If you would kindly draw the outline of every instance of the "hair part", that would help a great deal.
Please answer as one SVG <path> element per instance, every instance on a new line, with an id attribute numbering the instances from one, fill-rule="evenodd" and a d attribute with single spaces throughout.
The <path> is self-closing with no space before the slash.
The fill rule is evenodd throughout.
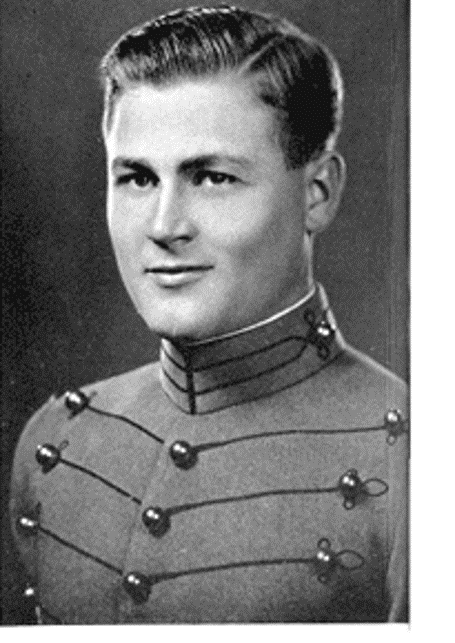
<path id="1" fill-rule="evenodd" d="M 127 89 L 138 84 L 165 86 L 186 80 L 215 77 L 233 73 L 249 81 L 259 99 L 274 110 L 279 143 L 284 153 L 287 168 L 301 167 L 327 150 L 334 148 L 341 128 L 343 105 L 343 90 L 341 74 L 336 60 L 326 47 L 288 21 L 273 16 L 229 6 L 222 5 L 212 8 L 196 7 L 173 11 L 126 32 L 111 48 L 104 57 L 100 67 L 104 94 L 103 132 L 106 137 L 111 128 L 115 103 Z"/>

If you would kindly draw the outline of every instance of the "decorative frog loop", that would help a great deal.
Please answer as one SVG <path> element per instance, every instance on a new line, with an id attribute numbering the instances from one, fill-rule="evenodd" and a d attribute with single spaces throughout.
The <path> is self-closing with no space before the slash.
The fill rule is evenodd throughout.
<path id="1" fill-rule="evenodd" d="M 325 313 L 318 323 L 316 322 L 315 313 L 310 310 L 305 312 L 304 319 L 310 328 L 307 334 L 307 342 L 315 346 L 316 347 L 318 356 L 324 361 L 328 359 L 330 355 L 330 348 L 335 336 L 335 330 L 327 320 Z"/>
<path id="2" fill-rule="evenodd" d="M 391 409 L 387 411 L 384 417 L 384 422 L 387 429 L 388 429 L 387 442 L 389 445 L 393 445 L 401 434 L 404 433 L 405 428 L 403 419 L 400 411 L 396 409 Z"/>
<path id="3" fill-rule="evenodd" d="M 347 549 L 337 552 L 333 551 L 330 541 L 326 538 L 321 538 L 318 542 L 317 547 L 317 551 L 314 559 L 318 581 L 324 584 L 328 582 L 338 567 L 348 571 L 353 571 L 358 569 L 364 565 L 365 561 L 364 557 L 357 552 Z"/>

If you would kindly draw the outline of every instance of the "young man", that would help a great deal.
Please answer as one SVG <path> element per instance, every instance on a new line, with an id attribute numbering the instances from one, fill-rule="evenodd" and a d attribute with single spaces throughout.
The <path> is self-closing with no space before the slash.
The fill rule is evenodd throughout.
<path id="1" fill-rule="evenodd" d="M 401 621 L 406 619 L 407 441 L 406 391 L 402 381 L 344 343 L 322 287 L 312 279 L 312 240 L 333 218 L 344 182 L 344 162 L 335 149 L 342 113 L 342 85 L 337 63 L 324 47 L 286 21 L 230 7 L 174 11 L 124 35 L 110 50 L 101 64 L 105 90 L 104 134 L 108 175 L 108 224 L 120 272 L 134 304 L 150 329 L 162 337 L 160 362 L 52 399 L 30 421 L 18 446 L 13 474 L 12 515 L 16 539 L 32 583 L 27 589 L 40 621 L 71 623 Z"/>

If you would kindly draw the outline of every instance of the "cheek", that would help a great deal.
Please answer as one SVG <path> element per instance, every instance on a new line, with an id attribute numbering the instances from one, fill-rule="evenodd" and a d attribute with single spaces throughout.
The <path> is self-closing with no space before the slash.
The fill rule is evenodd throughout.
<path id="1" fill-rule="evenodd" d="M 139 229 L 139 220 L 127 215 L 126 208 L 122 205 L 121 200 L 115 200 L 111 199 L 108 201 L 107 214 L 107 223 L 109 233 L 117 258 L 125 262 L 132 259 L 136 251 L 138 250 L 141 237 L 141 233 Z"/>
<path id="2" fill-rule="evenodd" d="M 239 200 L 220 210 L 215 218 L 209 216 L 205 227 L 206 238 L 219 255 L 233 262 L 235 268 L 239 270 L 262 261 L 268 265 L 273 264 L 273 258 L 281 255 L 283 249 L 287 253 L 292 252 L 292 246 L 300 247 L 300 239 L 303 234 L 300 212 L 289 208 L 286 202 L 279 202 L 270 195 L 262 195 L 254 194 L 251 198 Z"/>

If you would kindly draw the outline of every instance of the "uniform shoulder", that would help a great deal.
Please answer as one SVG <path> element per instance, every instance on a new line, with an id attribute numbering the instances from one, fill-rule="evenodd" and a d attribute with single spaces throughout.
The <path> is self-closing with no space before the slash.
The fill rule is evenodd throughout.
<path id="1" fill-rule="evenodd" d="M 389 387 L 407 396 L 408 391 L 408 387 L 405 381 L 392 371 L 364 353 L 350 346 L 348 346 L 345 352 L 347 358 L 351 363 L 354 370 L 361 378 L 365 380 L 366 385 L 384 386 L 385 384 Z"/>
<path id="2" fill-rule="evenodd" d="M 35 462 L 35 453 L 37 445 L 45 443 L 57 444 L 62 430 L 67 423 L 71 413 L 66 404 L 64 395 L 59 397 L 52 395 L 35 413 L 26 424 L 17 444 L 13 467 L 13 481 L 23 476 L 24 468 Z M 150 396 L 159 386 L 157 363 L 153 363 L 141 367 L 129 372 L 118 375 L 80 387 L 80 391 L 90 399 L 96 396 L 97 404 L 113 412 L 120 411 L 128 403 L 134 403 L 146 386 Z"/>
<path id="3" fill-rule="evenodd" d="M 408 406 L 408 387 L 404 380 L 388 369 L 365 354 L 347 345 L 345 350 L 333 363 L 327 374 L 327 386 L 333 386 L 333 380 L 336 380 L 336 389 L 339 395 L 346 400 L 354 399 L 357 407 L 362 406 L 371 408 L 379 404 L 388 408 L 398 407 L 404 409 Z"/>
<path id="4" fill-rule="evenodd" d="M 65 414 L 65 408 L 62 402 L 53 395 L 35 413 L 27 423 L 19 439 L 15 452 L 11 472 L 9 505 L 11 522 L 11 530 L 16 546 L 21 554 L 21 558 L 30 574 L 33 567 L 33 553 L 30 545 L 19 538 L 16 529 L 16 521 L 19 516 L 26 515 L 32 512 L 36 503 L 31 492 L 31 482 L 33 474 L 38 465 L 35 456 L 38 445 L 52 443 Z"/>
<path id="5" fill-rule="evenodd" d="M 55 395 L 51 395 L 47 401 L 33 414 L 26 424 L 20 436 L 16 449 L 13 467 L 13 479 L 21 477 L 23 466 L 25 463 L 34 462 L 34 458 L 37 445 L 44 442 L 49 442 L 58 429 L 58 427 L 65 416 L 65 410 L 62 398 L 58 399 Z"/>
<path id="6" fill-rule="evenodd" d="M 151 364 L 147 364 L 131 371 L 113 376 L 107 379 L 98 381 L 82 387 L 82 391 L 90 397 L 96 397 L 97 405 L 101 405 L 105 408 L 115 412 L 121 412 L 128 405 L 136 403 L 147 390 L 147 395 L 153 404 L 153 397 L 160 393 L 159 370 L 159 363 L 156 362 Z"/>
<path id="7" fill-rule="evenodd" d="M 399 411 L 399 417 L 408 421 L 408 392 L 405 382 L 389 370 L 361 352 L 346 345 L 344 350 L 322 369 L 302 387 L 303 402 L 306 410 L 318 418 L 318 424 L 334 425 L 347 428 L 358 427 L 381 426 L 388 411 Z"/>

